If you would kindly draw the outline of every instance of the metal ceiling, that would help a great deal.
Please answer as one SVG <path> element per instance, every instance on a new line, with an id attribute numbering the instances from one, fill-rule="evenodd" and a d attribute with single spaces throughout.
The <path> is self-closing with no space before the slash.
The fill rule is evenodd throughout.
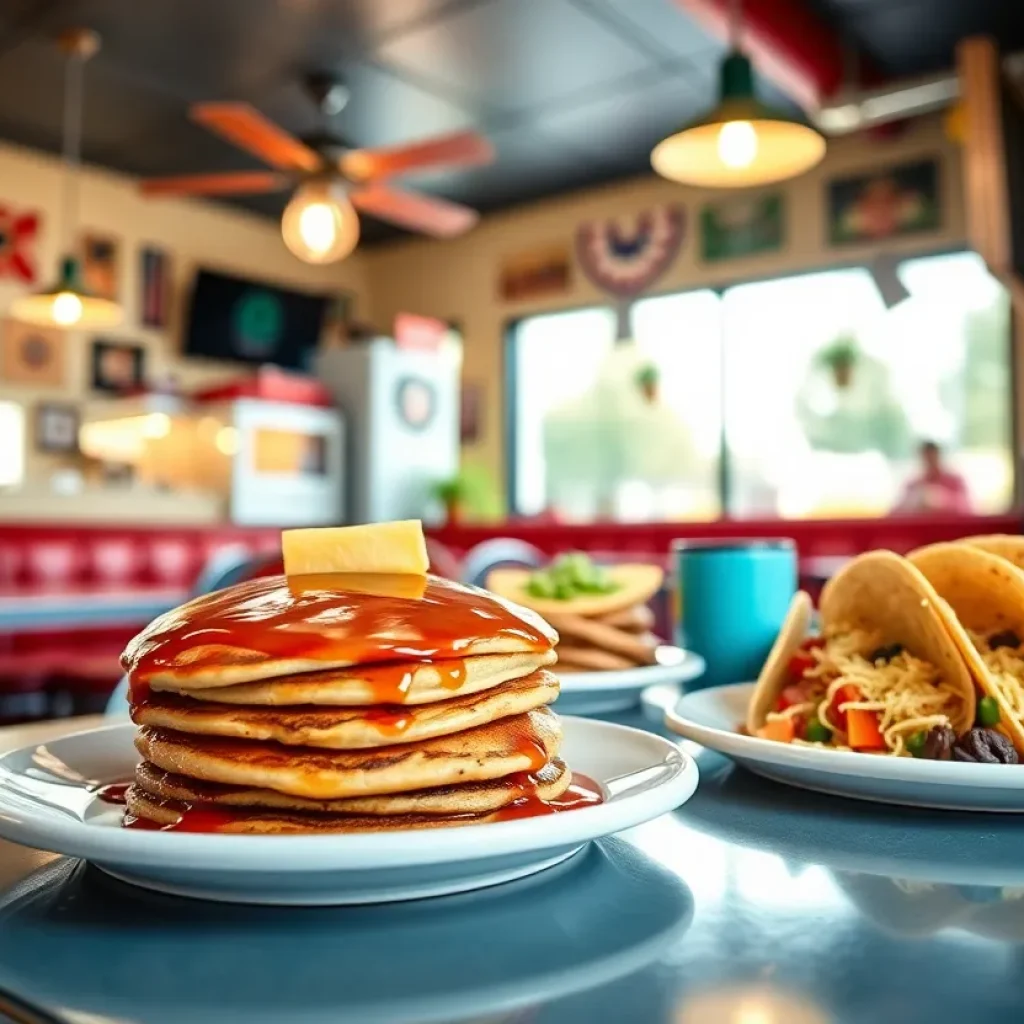
<path id="1" fill-rule="evenodd" d="M 486 211 L 646 171 L 654 142 L 714 102 L 716 65 L 724 46 L 704 33 L 673 0 L 0 0 L 0 137 L 54 151 L 59 148 L 62 64 L 50 41 L 55 31 L 80 22 L 101 31 L 105 47 L 87 71 L 84 155 L 91 162 L 142 176 L 253 168 L 258 164 L 188 121 L 187 104 L 200 100 L 245 100 L 299 136 L 328 127 L 360 146 L 386 145 L 471 126 L 487 133 L 498 149 L 494 166 L 404 181 Z M 995 27 L 1005 43 L 1024 44 L 1023 5 L 1012 0 L 805 0 L 859 43 L 892 75 L 947 67 L 960 34 Z M 350 104 L 326 126 L 301 91 L 300 76 L 313 68 L 342 74 L 352 88 Z M 274 216 L 284 201 L 277 195 L 239 200 L 239 204 Z M 371 243 L 402 234 L 381 224 L 366 222 L 364 236 Z M 785 100 L 762 82 L 773 101 Z"/>

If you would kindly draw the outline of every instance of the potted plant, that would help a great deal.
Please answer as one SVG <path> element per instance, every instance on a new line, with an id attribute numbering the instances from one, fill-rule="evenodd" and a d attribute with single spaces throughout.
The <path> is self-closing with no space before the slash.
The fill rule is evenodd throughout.
<path id="1" fill-rule="evenodd" d="M 820 362 L 830 368 L 836 387 L 842 389 L 849 387 L 852 382 L 854 370 L 860 355 L 856 339 L 853 335 L 846 334 L 838 337 L 825 349 L 821 353 L 819 357 Z"/>
<path id="2" fill-rule="evenodd" d="M 468 465 L 462 467 L 453 477 L 436 481 L 431 488 L 431 496 L 444 507 L 448 524 L 455 525 L 468 516 L 475 519 L 488 519 L 495 518 L 500 503 L 491 476 L 481 468 Z"/>

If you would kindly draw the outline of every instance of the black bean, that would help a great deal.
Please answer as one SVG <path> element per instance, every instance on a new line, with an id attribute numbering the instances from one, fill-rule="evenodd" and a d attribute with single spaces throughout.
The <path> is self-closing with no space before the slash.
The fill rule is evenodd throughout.
<path id="1" fill-rule="evenodd" d="M 1011 742 L 1002 734 L 991 728 L 975 727 L 958 740 L 953 750 L 953 759 L 959 761 L 998 764 L 1019 764 L 1017 753 Z"/>
<path id="2" fill-rule="evenodd" d="M 996 634 L 989 638 L 988 643 L 989 648 L 993 650 L 1001 648 L 1016 648 L 1020 646 L 1020 640 L 1016 633 L 1011 629 L 1007 629 Z"/>
<path id="3" fill-rule="evenodd" d="M 921 758 L 947 761 L 951 759 L 954 746 L 956 742 L 956 735 L 953 729 L 947 726 L 936 726 L 927 734 L 920 756 Z"/>
<path id="4" fill-rule="evenodd" d="M 902 645 L 898 643 L 895 643 L 879 647 L 871 654 L 869 660 L 873 662 L 881 661 L 888 662 L 902 653 L 904 649 Z"/>

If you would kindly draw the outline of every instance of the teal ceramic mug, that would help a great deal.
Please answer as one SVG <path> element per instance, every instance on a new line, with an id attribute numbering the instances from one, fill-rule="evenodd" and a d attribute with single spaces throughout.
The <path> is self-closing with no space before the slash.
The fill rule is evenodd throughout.
<path id="1" fill-rule="evenodd" d="M 792 539 L 739 539 L 735 540 L 678 540 L 672 544 L 675 643 L 704 657 L 708 670 L 690 689 L 756 679 L 783 622 L 797 586 L 797 553 Z"/>

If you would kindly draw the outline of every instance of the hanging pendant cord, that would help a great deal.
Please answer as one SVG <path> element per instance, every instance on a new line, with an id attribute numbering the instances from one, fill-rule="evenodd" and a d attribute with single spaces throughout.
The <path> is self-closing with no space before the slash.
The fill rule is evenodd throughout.
<path id="1" fill-rule="evenodd" d="M 742 19 L 742 0 L 728 0 L 728 33 L 730 46 L 733 51 L 739 51 Z"/>
<path id="2" fill-rule="evenodd" d="M 79 170 L 81 158 L 82 102 L 82 83 L 84 60 L 80 54 L 73 53 L 68 56 L 65 70 L 63 119 L 64 123 L 63 152 L 64 173 L 62 187 L 62 253 L 70 256 L 74 243 L 74 234 L 77 224 L 79 180 Z"/>

